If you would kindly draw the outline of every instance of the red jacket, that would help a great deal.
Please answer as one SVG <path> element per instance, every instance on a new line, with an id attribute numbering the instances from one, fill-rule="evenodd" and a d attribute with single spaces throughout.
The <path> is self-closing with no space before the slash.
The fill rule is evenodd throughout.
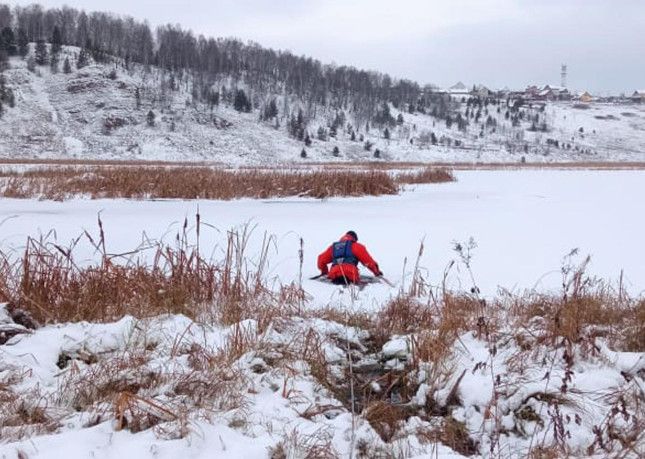
<path id="1" fill-rule="evenodd" d="M 350 263 L 345 263 L 334 265 L 329 271 L 327 265 L 333 262 L 333 244 L 318 256 L 318 267 L 323 275 L 327 275 L 332 280 L 344 277 L 350 282 L 357 283 L 360 279 L 360 274 L 357 266 Z M 352 253 L 357 260 L 377 275 L 381 274 L 379 267 L 375 260 L 369 254 L 365 246 L 357 242 L 349 235 L 345 235 L 339 241 L 352 241 Z"/>

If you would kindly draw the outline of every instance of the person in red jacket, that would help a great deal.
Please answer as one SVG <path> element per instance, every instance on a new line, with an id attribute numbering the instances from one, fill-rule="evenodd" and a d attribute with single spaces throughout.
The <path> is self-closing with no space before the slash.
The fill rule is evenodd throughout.
<path id="1" fill-rule="evenodd" d="M 322 253 L 318 256 L 318 267 L 321 271 L 321 275 L 326 275 L 333 282 L 339 284 L 358 283 L 360 280 L 360 274 L 358 268 L 358 263 L 360 262 L 373 272 L 375 276 L 383 276 L 377 263 L 369 254 L 365 246 L 359 243 L 357 234 L 353 231 L 348 231 L 339 241 L 332 244 Z M 331 270 L 327 269 L 330 262 L 332 265 Z"/>

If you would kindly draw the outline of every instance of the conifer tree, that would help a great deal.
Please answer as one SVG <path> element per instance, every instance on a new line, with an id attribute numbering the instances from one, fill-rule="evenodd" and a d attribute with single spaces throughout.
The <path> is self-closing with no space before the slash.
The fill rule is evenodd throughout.
<path id="1" fill-rule="evenodd" d="M 76 64 L 77 69 L 79 70 L 88 65 L 89 61 L 89 56 L 88 51 L 84 48 L 83 47 L 80 51 Z"/>
<path id="2" fill-rule="evenodd" d="M 17 43 L 18 47 L 18 54 L 24 59 L 28 55 L 29 51 L 29 42 L 28 37 L 26 31 L 21 27 L 18 31 Z"/>
<path id="3" fill-rule="evenodd" d="M 0 48 L 0 72 L 4 71 L 5 69 L 9 68 L 9 57 L 7 51 L 4 49 Z"/>
<path id="4" fill-rule="evenodd" d="M 49 60 L 47 46 L 44 40 L 40 39 L 36 42 L 35 56 L 36 64 L 42 66 L 48 64 Z"/>
<path id="5" fill-rule="evenodd" d="M 53 30 L 51 41 L 51 53 L 52 55 L 56 55 L 60 53 L 62 48 L 62 36 L 60 30 L 58 26 L 55 26 Z"/>
<path id="6" fill-rule="evenodd" d="M 59 71 L 59 54 L 52 54 L 50 60 L 50 69 L 52 73 L 53 74 L 57 74 Z"/>
<path id="7" fill-rule="evenodd" d="M 63 72 L 66 74 L 70 74 L 72 71 L 71 65 L 69 59 L 69 57 L 66 57 L 64 63 L 63 68 Z"/>
<path id="8" fill-rule="evenodd" d="M 251 104 L 249 100 L 244 91 L 240 89 L 236 93 L 234 103 L 234 107 L 236 111 L 240 112 L 244 112 L 248 113 L 251 112 Z"/>
<path id="9" fill-rule="evenodd" d="M 15 55 L 16 51 L 14 31 L 8 26 L 3 28 L 0 32 L 0 50 L 4 50 L 8 56 Z"/>

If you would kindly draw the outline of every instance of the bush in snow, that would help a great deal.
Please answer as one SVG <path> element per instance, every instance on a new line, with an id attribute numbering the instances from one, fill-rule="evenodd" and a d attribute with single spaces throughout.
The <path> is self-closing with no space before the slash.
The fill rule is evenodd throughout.
<path id="1" fill-rule="evenodd" d="M 154 127 L 155 125 L 155 120 L 156 116 L 154 112 L 151 109 L 146 116 L 147 123 L 149 127 Z"/>

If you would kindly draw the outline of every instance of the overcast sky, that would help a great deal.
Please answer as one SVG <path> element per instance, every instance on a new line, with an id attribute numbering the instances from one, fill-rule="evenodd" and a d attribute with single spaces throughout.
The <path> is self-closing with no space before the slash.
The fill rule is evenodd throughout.
<path id="1" fill-rule="evenodd" d="M 191 1 L 151 0 L 112 0 L 108 2 L 96 0 L 48 0 L 40 3 L 47 7 L 66 5 L 92 10 L 109 11 L 148 20 L 152 26 L 175 22 L 206 36 L 233 36 L 271 47 L 313 56 L 323 61 L 383 71 L 395 76 L 446 86 L 460 80 L 467 84 L 481 83 L 494 87 L 523 87 L 529 83 L 560 83 L 560 63 L 567 63 L 569 68 L 568 87 L 599 92 L 628 92 L 645 87 L 645 0 L 195 0 Z M 9 4 L 28 4 L 34 2 L 9 0 Z"/>

